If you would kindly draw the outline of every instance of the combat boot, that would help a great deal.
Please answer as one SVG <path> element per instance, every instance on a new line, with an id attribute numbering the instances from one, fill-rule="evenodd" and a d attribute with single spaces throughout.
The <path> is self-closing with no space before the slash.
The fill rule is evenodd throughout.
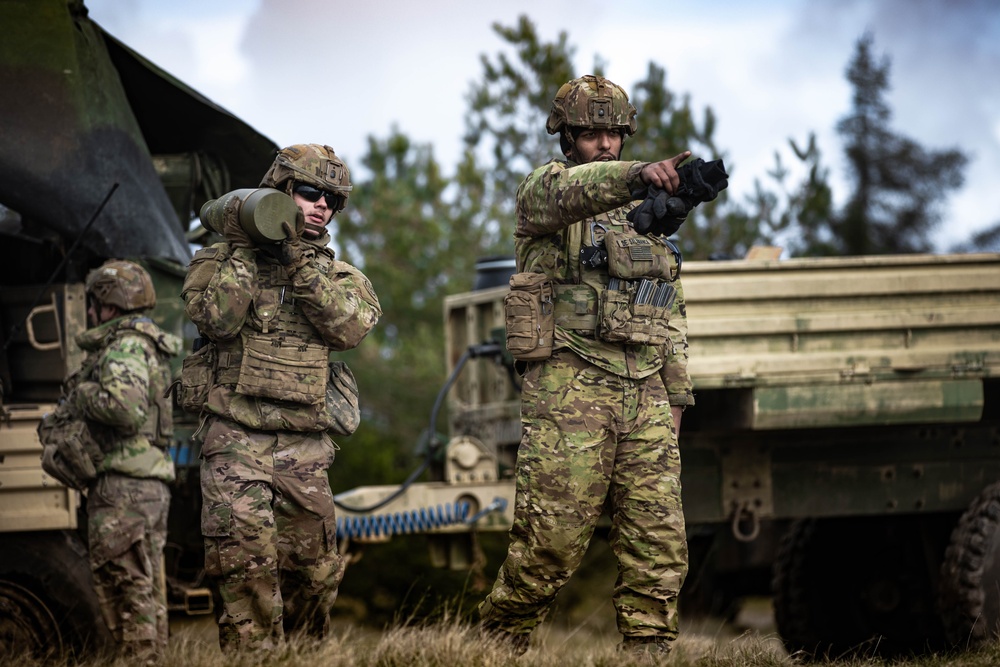
<path id="1" fill-rule="evenodd" d="M 670 653 L 673 644 L 674 638 L 665 636 L 648 636 L 632 637 L 626 636 L 618 647 L 622 651 L 635 656 L 664 657 Z"/>

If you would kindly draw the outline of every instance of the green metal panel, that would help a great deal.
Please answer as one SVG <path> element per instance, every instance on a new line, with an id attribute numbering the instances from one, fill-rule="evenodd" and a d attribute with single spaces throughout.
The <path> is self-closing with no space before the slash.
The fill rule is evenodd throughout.
<path id="1" fill-rule="evenodd" d="M 813 427 L 946 422 L 973 422 L 981 419 L 984 399 L 981 380 L 903 381 L 831 385 L 795 385 L 783 387 L 757 387 L 754 391 L 753 429 L 784 429 Z"/>
<path id="2" fill-rule="evenodd" d="M 185 263 L 191 255 L 183 234 L 206 196 L 217 196 L 228 187 L 230 174 L 235 186 L 255 186 L 274 155 L 275 143 L 126 47 L 89 19 L 84 3 L 72 0 L 3 0 L 0 4 L 0 26 L 5 27 L 0 54 L 0 202 L 26 218 L 39 221 L 71 240 L 77 238 L 114 184 L 118 184 L 101 217 L 83 240 L 83 245 L 99 257 L 142 256 L 167 257 Z M 186 168 L 190 176 L 186 184 L 178 176 Z M 169 196 L 159 173 L 168 178 Z"/>

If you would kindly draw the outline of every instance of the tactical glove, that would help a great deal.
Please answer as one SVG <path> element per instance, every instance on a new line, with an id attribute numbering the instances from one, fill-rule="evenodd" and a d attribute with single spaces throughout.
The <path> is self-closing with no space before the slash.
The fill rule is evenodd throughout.
<path id="1" fill-rule="evenodd" d="M 282 228 L 287 237 L 280 243 L 277 258 L 280 263 L 285 266 L 289 274 L 292 275 L 309 262 L 309 258 L 305 255 L 303 246 L 297 230 L 301 227 L 299 221 L 304 219 L 301 210 L 296 222 L 296 228 L 294 231 L 287 221 L 282 223 Z"/>
<path id="2" fill-rule="evenodd" d="M 222 232 L 229 244 L 231 248 L 252 248 L 254 245 L 250 238 L 243 229 L 239 219 L 239 213 L 242 202 L 236 197 L 232 197 L 226 203 L 223 213 L 223 227 Z"/>
<path id="3" fill-rule="evenodd" d="M 305 229 L 305 218 L 303 210 L 298 207 L 297 212 L 295 226 L 295 237 L 301 237 L 301 236 Z"/>
<path id="4" fill-rule="evenodd" d="M 690 210 L 683 202 L 655 185 L 649 185 L 646 196 L 642 203 L 627 214 L 627 218 L 639 233 L 669 236 L 676 233 L 685 220 L 687 214 Z"/>

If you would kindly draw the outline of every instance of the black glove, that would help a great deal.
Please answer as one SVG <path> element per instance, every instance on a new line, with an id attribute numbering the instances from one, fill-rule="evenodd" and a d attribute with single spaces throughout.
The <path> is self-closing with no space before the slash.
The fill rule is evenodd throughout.
<path id="1" fill-rule="evenodd" d="M 664 190 L 654 185 L 650 185 L 647 190 L 647 194 L 644 200 L 626 216 L 638 233 L 669 236 L 677 232 L 692 207 L 688 207 L 683 200 L 672 196 Z"/>
<path id="2" fill-rule="evenodd" d="M 719 159 L 708 162 L 698 158 L 683 165 L 677 170 L 680 182 L 676 191 L 672 196 L 654 185 L 648 186 L 643 202 L 626 216 L 638 233 L 669 236 L 677 232 L 691 210 L 700 203 L 714 200 L 720 192 L 728 187 L 728 178 L 723 161 Z M 642 196 L 640 191 L 634 194 Z"/>

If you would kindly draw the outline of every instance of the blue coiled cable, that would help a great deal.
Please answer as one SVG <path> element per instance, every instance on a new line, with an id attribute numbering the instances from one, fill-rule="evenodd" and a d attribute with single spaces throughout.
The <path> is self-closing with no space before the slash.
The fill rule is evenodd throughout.
<path id="1" fill-rule="evenodd" d="M 465 522 L 470 511 L 469 502 L 462 501 L 449 505 L 441 505 L 388 514 L 340 518 L 337 522 L 337 537 L 346 538 L 389 537 L 395 535 L 429 530 L 435 528 Z"/>

